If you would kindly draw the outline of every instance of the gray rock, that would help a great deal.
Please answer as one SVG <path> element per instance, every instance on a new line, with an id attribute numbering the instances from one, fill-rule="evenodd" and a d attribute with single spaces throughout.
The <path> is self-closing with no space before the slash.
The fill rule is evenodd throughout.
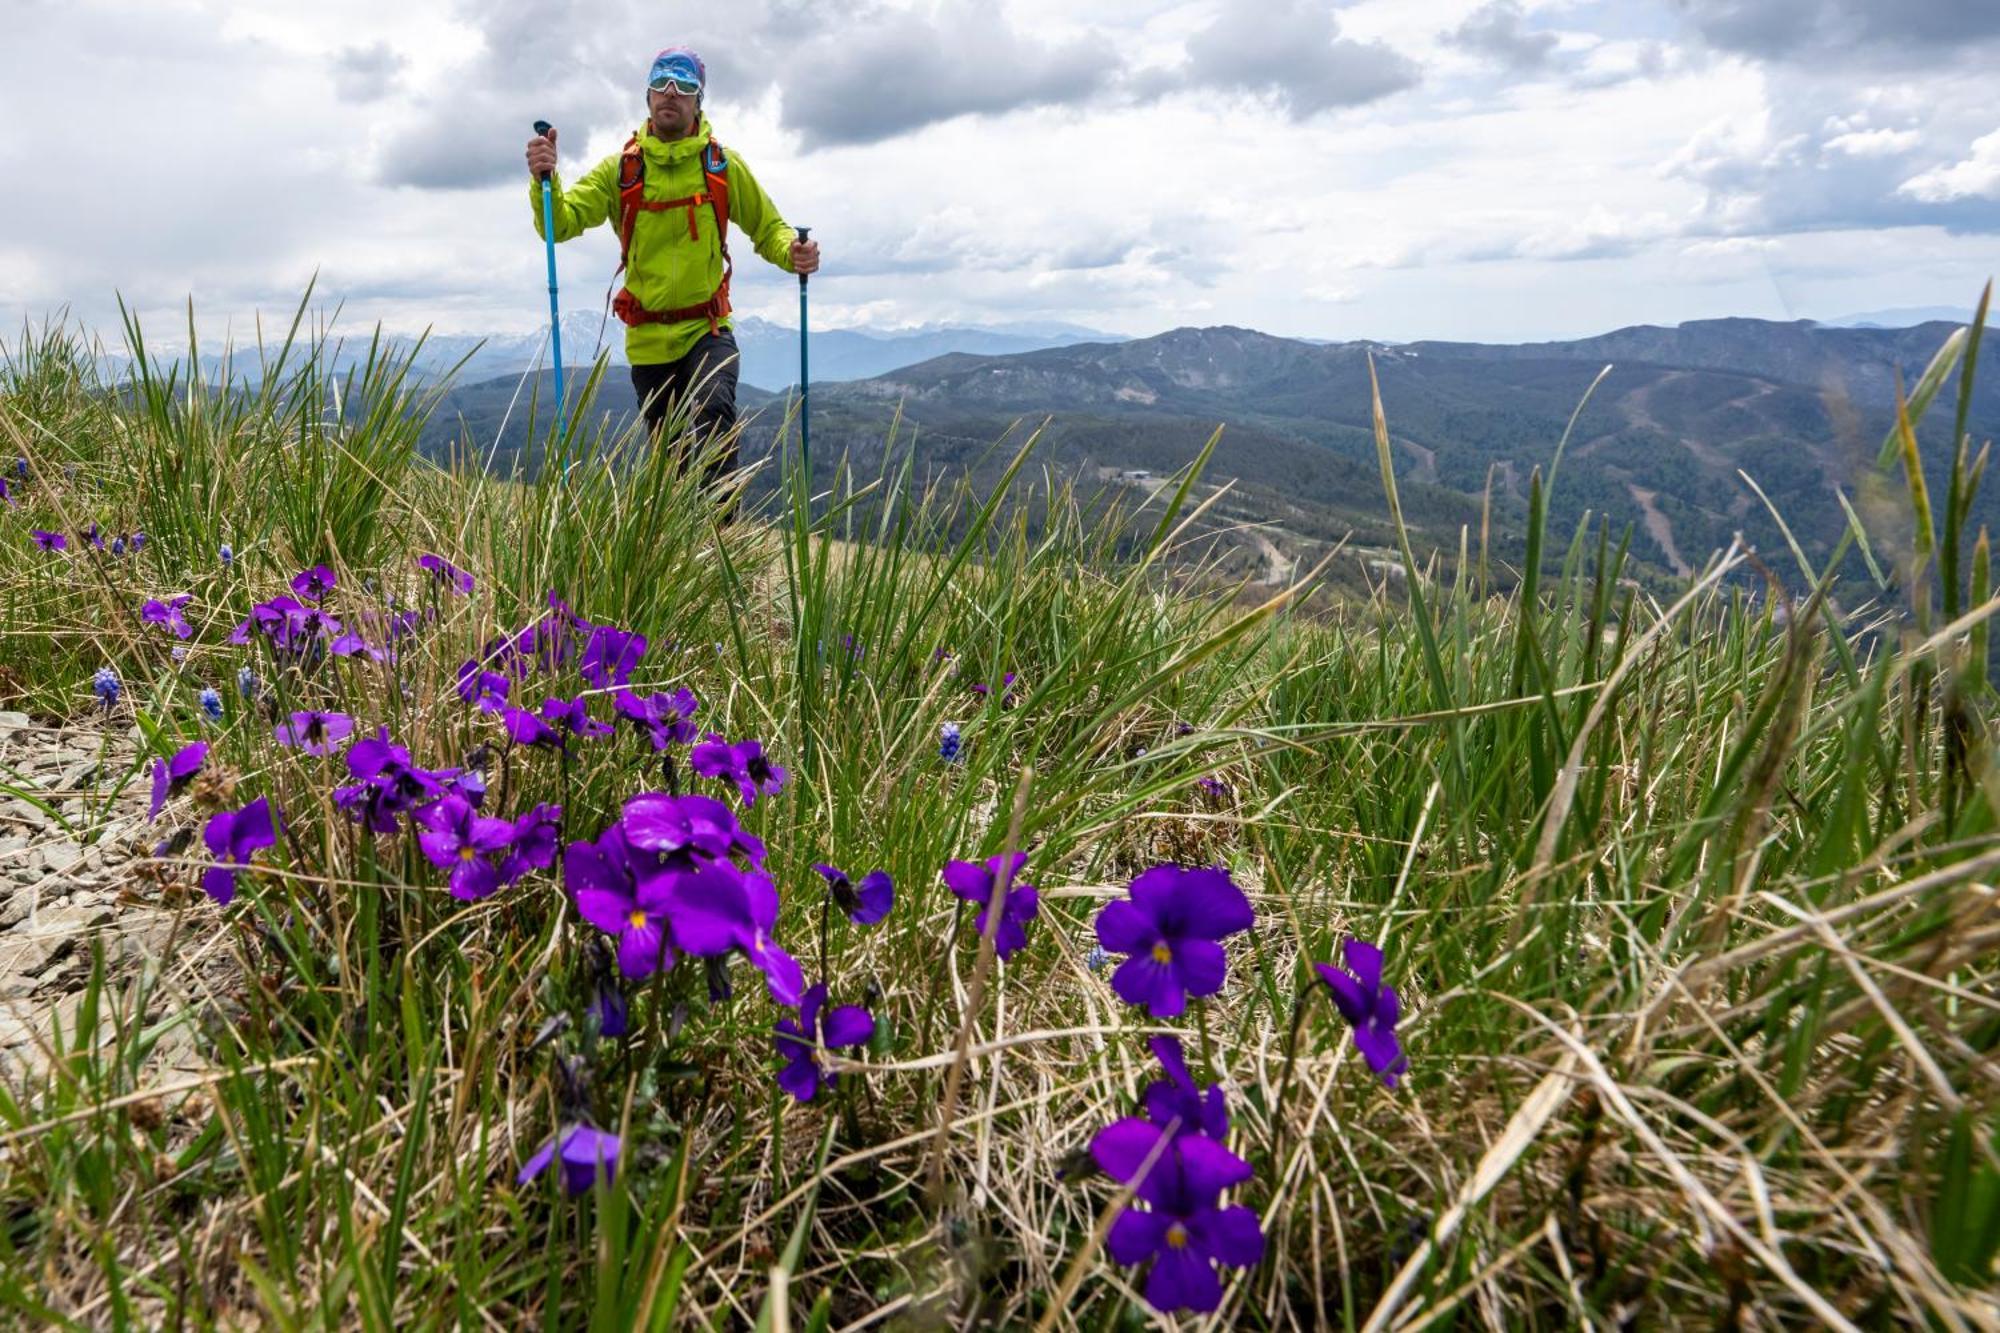
<path id="1" fill-rule="evenodd" d="M 46 845 L 40 852 L 42 864 L 47 871 L 56 874 L 65 874 L 75 869 L 85 856 L 85 849 L 72 842 L 62 841 Z"/>

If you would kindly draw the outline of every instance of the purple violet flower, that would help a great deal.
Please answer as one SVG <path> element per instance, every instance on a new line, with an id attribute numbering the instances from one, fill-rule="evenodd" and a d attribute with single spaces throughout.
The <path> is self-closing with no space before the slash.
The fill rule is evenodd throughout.
<path id="1" fill-rule="evenodd" d="M 894 904 L 894 889 L 892 877 L 885 870 L 877 869 L 864 876 L 858 886 L 854 885 L 844 871 L 828 864 L 816 863 L 812 867 L 825 878 L 836 903 L 853 924 L 864 926 L 879 923 L 888 913 Z"/>
<path id="2" fill-rule="evenodd" d="M 1175 1135 L 1200 1134 L 1221 1143 L 1226 1136 L 1229 1121 L 1224 1092 L 1220 1085 L 1211 1085 L 1205 1092 L 1198 1090 L 1185 1061 L 1180 1038 L 1170 1035 L 1156 1035 L 1148 1039 L 1148 1045 L 1168 1077 L 1149 1084 L 1141 1096 L 1147 1119 L 1164 1131 L 1178 1123 Z"/>
<path id="3" fill-rule="evenodd" d="M 555 1161 L 560 1160 L 563 1187 L 570 1196 L 587 1195 L 600 1178 L 608 1187 L 615 1178 L 621 1145 L 619 1137 L 584 1123 L 578 1123 L 552 1139 L 525 1163 L 517 1176 L 517 1186 L 526 1184 L 540 1175 Z"/>
<path id="4" fill-rule="evenodd" d="M 324 564 L 318 564 L 294 576 L 289 585 L 300 599 L 317 603 L 324 600 L 337 584 L 338 580 L 336 574 Z"/>
<path id="5" fill-rule="evenodd" d="M 220 905 L 228 905 L 235 893 L 237 873 L 247 867 L 252 852 L 275 844 L 276 838 L 272 812 L 267 798 L 260 797 L 236 811 L 222 811 L 210 817 L 203 828 L 203 839 L 210 853 L 221 863 L 204 871 L 201 883 L 204 892 Z"/>
<path id="6" fill-rule="evenodd" d="M 461 663 L 457 671 L 457 688 L 460 698 L 486 712 L 499 712 L 504 706 L 511 687 L 511 680 L 505 675 L 483 669 L 477 659 L 468 659 Z"/>
<path id="7" fill-rule="evenodd" d="M 34 544 L 45 552 L 53 552 L 65 550 L 69 544 L 67 538 L 63 533 L 44 530 L 31 530 L 31 537 Z"/>
<path id="8" fill-rule="evenodd" d="M 1106 950 L 1131 955 L 1113 974 L 1112 989 L 1127 1003 L 1144 1006 L 1155 1019 L 1183 1014 L 1188 996 L 1208 996 L 1220 990 L 1226 976 L 1226 957 L 1219 940 L 1252 926 L 1255 917 L 1248 900 L 1220 867 L 1187 868 L 1161 864 L 1141 873 L 1131 885 L 1130 897 L 1109 903 L 1096 918 L 1096 937 Z"/>
<path id="9" fill-rule="evenodd" d="M 1130 1117 L 1103 1128 L 1092 1141 L 1090 1153 L 1101 1169 L 1122 1183 L 1135 1185 L 1138 1199 L 1150 1205 L 1148 1211 L 1129 1207 L 1117 1217 L 1107 1238 L 1107 1251 L 1116 1262 L 1129 1267 L 1152 1261 L 1144 1297 L 1157 1311 L 1213 1312 L 1221 1302 L 1221 1286 L 1214 1265 L 1249 1267 L 1261 1262 L 1265 1242 L 1255 1212 L 1244 1205 L 1220 1206 L 1220 1192 L 1251 1177 L 1250 1165 L 1207 1137 L 1184 1134 L 1168 1138 L 1159 1126 Z"/>
<path id="10" fill-rule="evenodd" d="M 629 1005 L 622 993 L 612 982 L 604 981 L 599 983 L 587 1008 L 588 1017 L 593 1021 L 599 1036 L 605 1038 L 617 1038 L 626 1035 L 629 1029 Z"/>
<path id="11" fill-rule="evenodd" d="M 338 712 L 306 711 L 292 712 L 289 722 L 276 727 L 274 737 L 278 744 L 301 749 L 305 753 L 318 756 L 332 755 L 355 730 L 352 716 Z"/>
<path id="12" fill-rule="evenodd" d="M 474 586 L 474 579 L 471 574 L 461 570 L 437 554 L 426 553 L 419 556 L 417 562 L 418 566 L 432 575 L 434 581 L 451 585 L 461 595 L 470 595 Z"/>
<path id="13" fill-rule="evenodd" d="M 155 759 L 152 770 L 151 798 L 148 818 L 149 822 L 156 819 L 170 797 L 178 794 L 203 767 L 209 748 L 206 741 L 197 741 L 180 748 L 170 759 Z"/>
<path id="14" fill-rule="evenodd" d="M 648 642 L 644 635 L 607 624 L 599 624 L 592 628 L 584 647 L 579 665 L 579 672 L 592 687 L 600 689 L 626 685 L 633 671 L 647 650 Z"/>
<path id="15" fill-rule="evenodd" d="M 698 707 L 695 696 L 683 686 L 672 694 L 656 693 L 642 697 L 628 689 L 620 689 L 612 696 L 616 713 L 648 733 L 656 751 L 663 751 L 675 744 L 685 744 L 693 739 L 696 730 L 691 719 Z"/>
<path id="16" fill-rule="evenodd" d="M 362 739 L 349 748 L 346 760 L 350 773 L 359 780 L 355 785 L 338 788 L 333 793 L 336 805 L 373 832 L 394 834 L 399 828 L 398 817 L 418 805 L 439 798 L 445 790 L 439 775 L 412 766 L 408 750 L 390 741 L 387 727 L 380 727 L 375 736 Z"/>
<path id="17" fill-rule="evenodd" d="M 781 1018 L 774 1027 L 777 1054 L 787 1062 L 777 1075 L 778 1085 L 801 1103 L 810 1102 L 820 1091 L 837 1086 L 838 1074 L 821 1064 L 821 1050 L 863 1047 L 873 1038 L 874 1022 L 867 1010 L 858 1006 L 843 1006 L 825 1010 L 828 987 L 822 982 L 806 990 L 801 1000 L 798 1019 Z"/>
<path id="18" fill-rule="evenodd" d="M 166 601 L 151 598 L 142 605 L 141 618 L 144 623 L 161 626 L 178 638 L 185 640 L 192 637 L 193 630 L 184 617 L 182 609 L 191 599 L 191 594 L 179 594 Z"/>
<path id="19" fill-rule="evenodd" d="M 787 777 L 786 770 L 769 762 L 756 739 L 747 739 L 732 745 L 717 733 L 708 733 L 703 742 L 694 746 L 690 754 L 690 764 L 696 773 L 710 777 L 734 780 L 746 809 L 754 805 L 757 794 L 774 794 L 783 788 Z"/>
<path id="20" fill-rule="evenodd" d="M 995 855 L 983 863 L 955 860 L 947 862 L 942 872 L 945 883 L 954 895 L 981 907 L 975 919 L 975 929 L 983 935 L 991 902 L 999 891 L 1002 878 L 1008 880 L 1003 911 L 995 935 L 995 946 L 998 957 L 1004 962 L 1026 944 L 1025 925 L 1037 917 L 1039 909 L 1038 893 L 1034 886 L 1019 882 L 1018 877 L 1027 860 L 1026 853 L 1016 852 L 1007 857 Z"/>
<path id="21" fill-rule="evenodd" d="M 642 882 L 637 872 L 647 859 L 627 842 L 620 825 L 612 824 L 592 843 L 572 842 L 563 850 L 565 880 L 583 919 L 618 938 L 617 961 L 620 973 L 635 980 L 672 967 L 676 958 L 669 939 L 665 885 L 652 878 Z"/>
<path id="22" fill-rule="evenodd" d="M 515 743 L 526 746 L 562 747 L 562 739 L 557 733 L 532 712 L 509 705 L 502 710 L 503 723 L 508 734 Z"/>
<path id="23" fill-rule="evenodd" d="M 562 812 L 561 805 L 539 804 L 513 821 L 515 830 L 508 854 L 501 863 L 499 873 L 503 883 L 512 884 L 533 870 L 546 869 L 553 865 L 558 851 L 558 834 Z"/>
<path id="24" fill-rule="evenodd" d="M 589 716 L 587 698 L 580 695 L 572 699 L 546 698 L 541 711 L 542 719 L 561 736 L 591 739 L 613 735 L 613 728 L 608 724 L 596 721 Z"/>
<path id="25" fill-rule="evenodd" d="M 510 821 L 479 814 L 470 803 L 457 793 L 448 793 L 436 802 L 417 810 L 413 818 L 425 828 L 417 837 L 423 853 L 435 865 L 449 870 L 449 886 L 452 896 L 468 901 L 479 901 L 500 888 L 501 877 L 489 856 L 510 847 L 515 837 L 515 825 Z"/>
<path id="26" fill-rule="evenodd" d="M 1355 1044 L 1372 1071 L 1381 1076 L 1385 1085 L 1393 1089 L 1408 1063 L 1394 1030 L 1399 1019 L 1398 991 L 1381 983 L 1384 955 L 1378 946 L 1350 938 L 1342 946 L 1347 971 L 1331 963 L 1314 964 L 1341 1015 L 1352 1027 Z"/>

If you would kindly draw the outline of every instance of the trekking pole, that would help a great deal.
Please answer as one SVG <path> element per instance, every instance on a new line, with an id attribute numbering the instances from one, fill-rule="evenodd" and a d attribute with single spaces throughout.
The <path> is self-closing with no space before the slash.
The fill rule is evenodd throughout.
<path id="1" fill-rule="evenodd" d="M 807 340 L 808 316 L 807 297 L 808 273 L 798 273 L 800 316 L 800 403 L 801 459 L 806 481 L 806 493 L 809 501 L 811 483 L 809 437 L 808 361 Z M 796 238 L 796 244 L 805 244 L 811 228 L 798 227 Z"/>
<path id="2" fill-rule="evenodd" d="M 548 288 L 551 316 L 551 341 L 555 375 L 558 427 L 563 416 L 564 400 L 563 366 L 561 354 L 552 188 L 551 173 L 543 172 L 540 176 L 542 188 L 542 203 L 547 261 Z M 553 128 L 548 122 L 539 120 L 534 123 L 535 133 L 546 138 Z"/>

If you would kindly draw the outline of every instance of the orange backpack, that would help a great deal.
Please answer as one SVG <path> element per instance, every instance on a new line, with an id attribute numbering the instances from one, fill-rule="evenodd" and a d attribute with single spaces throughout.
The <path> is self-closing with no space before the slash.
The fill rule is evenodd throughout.
<path id="1" fill-rule="evenodd" d="M 727 244 L 729 208 L 728 161 L 722 147 L 711 138 L 702 155 L 701 163 L 705 189 L 693 195 L 661 202 L 644 199 L 644 163 L 639 134 L 631 136 L 621 153 L 619 185 L 621 257 L 618 272 L 625 271 L 636 217 L 640 211 L 657 212 L 685 207 L 689 239 L 697 239 L 696 210 L 705 203 L 712 208 L 724 270 L 718 288 L 705 303 L 665 310 L 646 310 L 625 286 L 620 288 L 611 307 L 627 326 L 673 322 L 706 317 L 712 334 L 718 330 L 718 321 L 730 314 L 729 288 L 732 269 Z"/>

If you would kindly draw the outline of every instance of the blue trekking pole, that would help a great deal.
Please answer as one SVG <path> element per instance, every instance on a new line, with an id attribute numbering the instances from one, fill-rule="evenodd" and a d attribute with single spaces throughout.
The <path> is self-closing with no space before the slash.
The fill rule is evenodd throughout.
<path id="1" fill-rule="evenodd" d="M 802 272 L 798 275 L 800 318 L 800 402 L 801 458 L 806 480 L 806 494 L 809 502 L 811 481 L 809 438 L 807 323 L 807 295 L 808 275 Z M 805 244 L 811 228 L 801 226 L 797 231 L 796 244 Z"/>
<path id="2" fill-rule="evenodd" d="M 542 203 L 547 261 L 548 287 L 551 316 L 551 339 L 557 400 L 557 420 L 560 425 L 564 404 L 563 362 L 561 357 L 552 186 L 550 173 L 544 172 L 540 177 L 542 188 Z M 534 123 L 535 133 L 547 138 L 553 128 L 548 122 L 539 120 Z"/>

